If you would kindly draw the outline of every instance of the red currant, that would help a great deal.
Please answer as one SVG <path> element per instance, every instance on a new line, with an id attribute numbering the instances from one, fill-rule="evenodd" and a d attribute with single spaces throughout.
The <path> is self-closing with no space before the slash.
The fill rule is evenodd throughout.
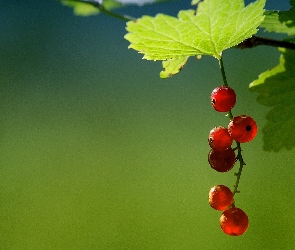
<path id="1" fill-rule="evenodd" d="M 228 131 L 231 137 L 238 142 L 243 143 L 251 141 L 256 136 L 258 128 L 254 119 L 249 116 L 245 115 L 241 115 L 233 118 L 230 122 L 228 126 Z"/>
<path id="2" fill-rule="evenodd" d="M 228 130 L 228 129 L 221 126 L 219 126 L 212 129 L 209 134 L 208 140 L 210 147 L 216 151 L 223 151 L 231 147 L 233 140 L 231 136 L 229 135 Z"/>
<path id="3" fill-rule="evenodd" d="M 219 185 L 212 187 L 209 192 L 209 203 L 211 207 L 217 210 L 224 210 L 228 207 L 232 205 L 233 199 L 233 194 L 230 189 L 226 186 L 222 185 Z"/>
<path id="4" fill-rule="evenodd" d="M 208 155 L 208 161 L 212 168 L 215 170 L 219 172 L 226 172 L 232 169 L 235 163 L 236 159 L 235 153 L 233 149 L 231 148 L 226 149 L 228 150 L 222 151 L 216 151 L 212 149 L 210 151 Z"/>
<path id="5" fill-rule="evenodd" d="M 224 233 L 225 233 L 232 236 L 238 236 L 243 234 L 247 230 L 249 223 L 248 217 L 246 213 L 241 209 L 234 207 L 224 211 L 222 214 L 220 218 L 220 226 Z"/>
<path id="6" fill-rule="evenodd" d="M 214 109 L 219 112 L 227 112 L 231 110 L 234 106 L 236 102 L 236 96 L 235 91 L 231 88 L 227 86 L 219 86 L 212 91 L 210 99 L 211 99 L 211 103 Z"/>

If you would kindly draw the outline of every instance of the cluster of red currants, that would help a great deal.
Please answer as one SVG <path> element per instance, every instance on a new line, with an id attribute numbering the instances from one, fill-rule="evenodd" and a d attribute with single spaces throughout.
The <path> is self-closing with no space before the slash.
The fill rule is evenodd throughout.
<path id="1" fill-rule="evenodd" d="M 257 135 L 257 126 L 254 120 L 250 116 L 244 115 L 233 117 L 231 113 L 231 110 L 234 106 L 236 102 L 236 95 L 234 90 L 227 86 L 219 86 L 212 91 L 211 96 L 211 103 L 214 109 L 219 112 L 229 112 L 231 120 L 230 121 L 227 128 L 220 126 L 214 128 L 210 131 L 208 139 L 211 149 L 208 156 L 208 160 L 211 167 L 218 172 L 227 172 L 233 168 L 237 160 L 242 161 L 242 159 L 238 159 L 235 154 L 235 149 L 232 148 L 233 141 L 236 141 L 238 146 L 241 143 L 249 142 Z M 223 185 L 218 185 L 213 187 L 212 187 L 209 193 L 209 203 L 211 207 L 217 210 L 224 211 L 220 218 L 220 224 L 221 228 L 226 234 L 234 236 L 242 235 L 248 229 L 248 217 L 242 209 L 235 207 L 234 200 L 234 193 L 227 187 Z"/>

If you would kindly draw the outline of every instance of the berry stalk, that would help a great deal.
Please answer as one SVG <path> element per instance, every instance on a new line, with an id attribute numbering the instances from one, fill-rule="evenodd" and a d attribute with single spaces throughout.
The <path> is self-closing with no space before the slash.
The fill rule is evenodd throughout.
<path id="1" fill-rule="evenodd" d="M 229 87 L 229 85 L 228 85 L 226 76 L 224 66 L 222 56 L 219 60 L 219 64 L 223 80 L 223 85 Z M 227 116 L 231 119 L 233 119 L 233 115 L 230 109 L 227 114 Z"/>
<path id="2" fill-rule="evenodd" d="M 239 142 L 235 142 L 237 143 L 237 151 L 238 149 L 237 159 L 239 160 L 240 164 L 239 170 L 238 173 L 234 174 L 237 176 L 236 183 L 235 183 L 233 191 L 232 190 L 233 195 L 236 195 L 234 194 L 240 192 L 238 191 L 238 187 L 241 175 L 243 168 L 244 165 L 246 165 L 243 159 L 242 154 L 242 150 Z"/>
<path id="3" fill-rule="evenodd" d="M 242 151 L 240 143 L 236 141 L 238 153 L 237 155 L 237 159 L 240 163 L 239 171 L 236 174 L 237 177 L 235 185 L 234 184 L 233 195 L 234 195 L 238 192 L 238 188 L 242 172 L 244 164 L 245 165 L 246 165 L 243 159 L 242 155 Z M 226 76 L 224 66 L 222 56 L 219 60 L 219 64 L 223 81 L 224 86 L 225 86 L 229 87 Z M 231 121 L 234 117 L 231 110 L 230 109 L 227 113 L 227 117 L 228 116 Z"/>

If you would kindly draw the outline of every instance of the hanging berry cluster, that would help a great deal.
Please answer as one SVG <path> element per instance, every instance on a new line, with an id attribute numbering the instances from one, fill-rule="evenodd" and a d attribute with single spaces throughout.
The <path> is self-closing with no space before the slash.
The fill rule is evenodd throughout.
<path id="1" fill-rule="evenodd" d="M 234 89 L 224 85 L 214 89 L 211 94 L 211 103 L 214 109 L 219 112 L 228 112 L 228 115 L 231 120 L 230 121 L 227 128 L 220 126 L 215 127 L 210 131 L 208 139 L 209 145 L 211 149 L 208 156 L 208 160 L 211 167 L 218 172 L 227 172 L 232 169 L 238 160 L 240 163 L 240 167 L 238 173 L 236 173 L 237 179 L 233 191 L 230 190 L 227 186 L 221 185 L 217 185 L 211 188 L 209 194 L 209 204 L 213 209 L 223 211 L 223 212 L 220 218 L 220 226 L 224 233 L 234 236 L 242 235 L 247 230 L 249 222 L 247 214 L 242 209 L 235 207 L 234 196 L 238 191 L 238 186 L 242 169 L 245 164 L 242 157 L 240 143 L 245 143 L 251 141 L 257 135 L 257 126 L 254 120 L 250 116 L 244 115 L 233 117 L 231 110 L 234 106 L 236 102 L 236 95 Z M 237 148 L 232 148 L 233 140 L 237 143 Z M 235 151 L 237 151 L 237 157 L 235 152 Z"/>

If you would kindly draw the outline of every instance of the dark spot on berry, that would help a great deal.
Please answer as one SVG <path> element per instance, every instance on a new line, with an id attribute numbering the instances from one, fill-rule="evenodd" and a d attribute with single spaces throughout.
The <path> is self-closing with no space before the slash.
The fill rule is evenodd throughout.
<path id="1" fill-rule="evenodd" d="M 251 131 L 252 127 L 249 125 L 246 126 L 246 131 Z"/>
<path id="2" fill-rule="evenodd" d="M 211 104 L 213 104 L 217 103 L 216 102 L 215 98 L 214 100 L 213 98 L 211 102 L 213 103 Z"/>

